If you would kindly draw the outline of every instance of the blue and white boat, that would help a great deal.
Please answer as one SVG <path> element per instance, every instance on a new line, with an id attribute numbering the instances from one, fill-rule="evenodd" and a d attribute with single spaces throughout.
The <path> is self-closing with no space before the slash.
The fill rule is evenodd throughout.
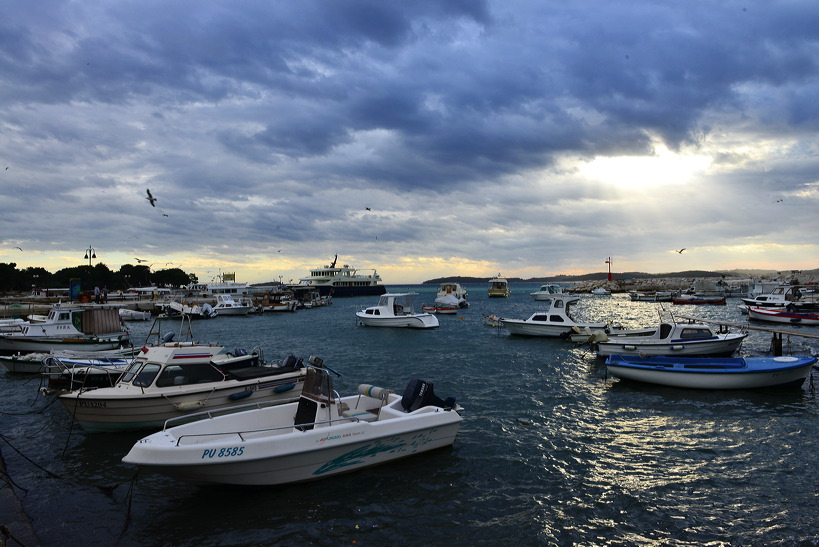
<path id="1" fill-rule="evenodd" d="M 781 356 L 775 357 L 704 358 L 690 357 L 647 357 L 612 355 L 605 361 L 609 373 L 618 378 L 675 387 L 705 389 L 749 389 L 788 386 L 801 386 L 810 373 L 817 359 L 812 357 Z"/>

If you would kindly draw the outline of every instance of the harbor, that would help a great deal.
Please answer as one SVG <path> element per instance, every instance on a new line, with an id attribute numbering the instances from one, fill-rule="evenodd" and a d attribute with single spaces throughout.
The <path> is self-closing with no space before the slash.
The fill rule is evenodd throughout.
<path id="1" fill-rule="evenodd" d="M 463 544 L 463 537 L 481 537 L 469 543 L 576 544 L 590 541 L 651 545 L 672 538 L 692 545 L 718 541 L 737 544 L 771 543 L 811 537 L 819 505 L 803 483 L 817 465 L 812 447 L 819 439 L 819 407 L 814 388 L 817 371 L 798 389 L 719 391 L 688 390 L 621 381 L 608 375 L 603 360 L 587 347 L 566 340 L 511 336 L 505 329 L 485 326 L 482 316 L 526 317 L 543 306 L 528 295 L 538 286 L 512 283 L 509 298 L 488 298 L 484 285 L 468 285 L 470 306 L 453 315 L 441 315 L 438 329 L 381 329 L 359 325 L 354 312 L 376 303 L 377 297 L 338 298 L 330 306 L 291 313 L 225 317 L 191 323 L 195 338 L 235 347 L 262 347 L 266 358 L 317 355 L 342 376 L 335 379 L 338 392 L 347 394 L 363 381 L 400 391 L 411 377 L 434 382 L 436 392 L 454 396 L 463 408 L 463 425 L 452 447 L 321 481 L 265 489 L 205 486 L 171 479 L 120 462 L 142 433 L 87 433 L 79 427 L 65 409 L 38 395 L 36 382 L 27 377 L 0 372 L 5 442 L 2 452 L 10 484 L 4 491 L 5 522 L 25 524 L 36 540 L 25 544 L 54 545 L 82 541 L 98 544 L 142 545 L 149 544 L 403 544 L 419 542 Z M 581 295 L 575 309 L 580 319 L 606 318 L 633 327 L 655 324 L 660 313 L 738 325 L 730 329 L 748 332 L 741 355 L 769 355 L 771 335 L 732 306 L 696 307 L 631 301 L 625 293 L 603 297 Z M 817 327 L 793 327 L 801 336 L 784 337 L 783 354 L 817 355 Z M 394 292 L 416 292 L 418 303 L 434 301 L 437 286 L 390 286 Z M 135 345 L 146 340 L 150 322 L 129 324 Z M 76 504 L 98 511 L 77 511 L 63 503 L 67 493 Z M 24 538 L 25 529 L 11 532 Z"/>

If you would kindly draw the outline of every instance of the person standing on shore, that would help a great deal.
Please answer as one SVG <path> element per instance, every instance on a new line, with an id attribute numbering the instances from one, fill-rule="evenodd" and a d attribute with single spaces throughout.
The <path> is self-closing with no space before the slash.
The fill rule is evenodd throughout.
<path id="1" fill-rule="evenodd" d="M 95 303 L 98 304 L 100 303 L 100 288 L 97 286 L 96 285 L 94 291 L 95 299 Z"/>

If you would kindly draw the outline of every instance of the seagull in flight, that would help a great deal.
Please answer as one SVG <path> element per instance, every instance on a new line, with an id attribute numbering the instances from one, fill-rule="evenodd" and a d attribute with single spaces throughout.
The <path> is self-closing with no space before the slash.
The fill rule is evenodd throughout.
<path id="1" fill-rule="evenodd" d="M 19 246 L 15 247 L 15 248 L 20 250 L 22 253 L 23 249 L 20 247 Z"/>
<path id="2" fill-rule="evenodd" d="M 149 200 L 150 203 L 152 207 L 155 207 L 155 202 L 158 200 L 152 196 L 150 189 L 146 189 L 147 195 L 146 199 Z"/>
<path id="3" fill-rule="evenodd" d="M 687 249 L 685 248 L 683 248 L 679 250 L 676 250 L 676 252 L 680 254 Z"/>
<path id="4" fill-rule="evenodd" d="M 371 208 L 369 207 L 365 207 L 366 212 L 367 211 L 371 211 Z"/>
<path id="5" fill-rule="evenodd" d="M 783 202 L 783 199 L 782 198 L 775 200 L 774 204 L 775 203 Z"/>
<path id="6" fill-rule="evenodd" d="M 138 257 L 134 257 L 135 260 L 139 263 L 147 262 L 147 260 L 136 258 Z"/>

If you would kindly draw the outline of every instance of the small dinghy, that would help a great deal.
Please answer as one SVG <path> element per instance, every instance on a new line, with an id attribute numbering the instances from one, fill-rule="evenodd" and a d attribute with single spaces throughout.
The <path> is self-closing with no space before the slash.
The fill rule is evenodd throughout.
<path id="1" fill-rule="evenodd" d="M 647 357 L 612 355 L 606 361 L 607 371 L 618 378 L 675 387 L 706 389 L 750 389 L 785 386 L 789 385 L 802 386 L 817 359 L 813 357 L 797 357 L 793 356 L 726 358 Z"/>
<path id="2" fill-rule="evenodd" d="M 440 400 L 433 392 L 433 383 L 412 379 L 402 396 L 383 388 L 365 384 L 358 386 L 358 394 L 341 398 L 334 389 L 331 376 L 320 358 L 312 356 L 308 360 L 307 378 L 298 402 L 274 406 L 247 406 L 242 412 L 235 408 L 225 413 L 213 411 L 200 415 L 200 420 L 173 426 L 175 420 L 169 420 L 164 430 L 139 440 L 121 461 L 160 472 L 175 478 L 197 482 L 242 485 L 273 485 L 313 480 L 378 464 L 452 445 L 462 420 L 455 399 Z"/>

